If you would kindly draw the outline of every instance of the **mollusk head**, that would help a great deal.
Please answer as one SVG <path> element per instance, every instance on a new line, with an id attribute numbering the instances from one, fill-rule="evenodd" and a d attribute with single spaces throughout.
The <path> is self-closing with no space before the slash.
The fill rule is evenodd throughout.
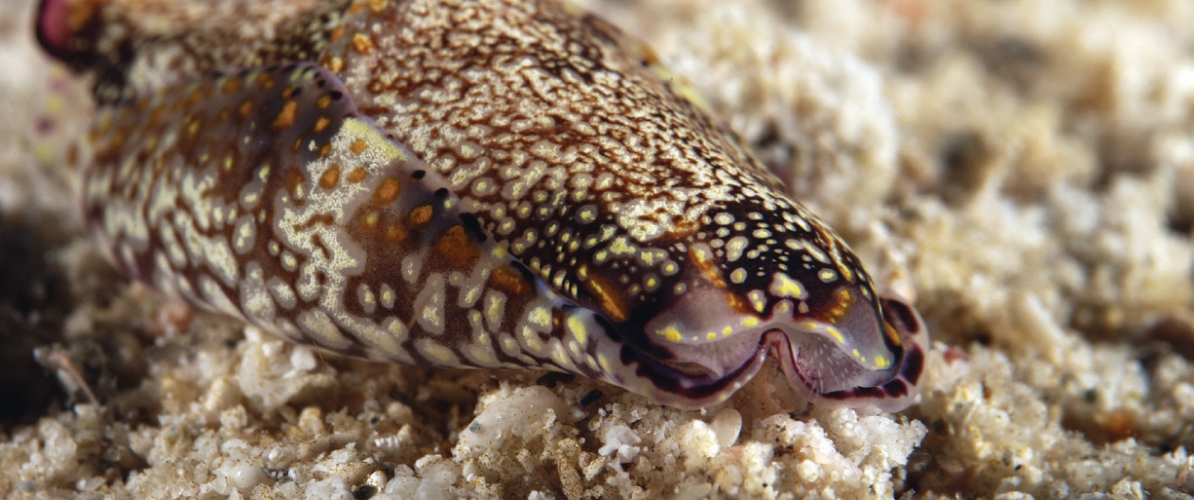
<path id="1" fill-rule="evenodd" d="M 727 242 L 735 239 L 732 233 L 715 243 L 698 242 L 687 246 L 688 262 L 669 294 L 663 294 L 655 313 L 641 323 L 643 342 L 627 341 L 634 353 L 623 353 L 623 358 L 638 358 L 635 374 L 654 383 L 633 389 L 678 406 L 705 406 L 725 400 L 758 372 L 768 355 L 774 356 L 793 388 L 811 402 L 833 406 L 874 406 L 885 411 L 898 411 L 910 404 L 920 380 L 927 337 L 921 318 L 913 308 L 898 298 L 879 296 L 857 259 L 838 238 L 814 220 L 813 230 L 782 239 L 750 240 L 735 251 Z M 623 322 L 616 329 L 635 328 Z"/>

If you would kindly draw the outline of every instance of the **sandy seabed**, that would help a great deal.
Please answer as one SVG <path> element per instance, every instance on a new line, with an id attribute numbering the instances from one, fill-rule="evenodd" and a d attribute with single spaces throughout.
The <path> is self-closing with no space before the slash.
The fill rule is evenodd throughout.
<path id="1" fill-rule="evenodd" d="M 777 414 L 761 381 L 724 404 L 702 411 L 678 411 L 582 378 L 543 377 L 543 372 L 445 370 L 374 364 L 329 356 L 268 337 L 233 321 L 190 312 L 118 277 L 87 239 L 74 205 L 75 172 L 63 166 L 67 145 L 86 128 L 91 109 L 85 86 L 41 54 L 31 39 L 32 1 L 2 0 L 0 12 L 0 493 L 8 498 L 240 498 L 445 499 L 461 497 L 559 499 L 602 498 L 1190 498 L 1194 487 L 1194 269 L 1194 4 L 1185 0 L 1096 1 L 842 0 L 706 2 L 702 0 L 580 1 L 648 42 L 764 160 L 784 174 L 794 194 L 847 238 L 881 284 L 915 298 L 935 340 L 920 403 L 894 416 L 821 409 Z M 58 378 L 68 359 L 103 405 Z"/>

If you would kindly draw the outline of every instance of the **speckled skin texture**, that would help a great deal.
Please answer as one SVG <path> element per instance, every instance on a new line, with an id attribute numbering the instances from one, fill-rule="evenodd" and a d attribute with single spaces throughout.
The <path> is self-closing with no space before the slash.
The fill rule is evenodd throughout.
<path id="1" fill-rule="evenodd" d="M 430 0 L 330 2 L 282 20 L 272 36 L 251 37 L 236 18 L 207 25 L 168 17 L 150 34 L 139 21 L 139 5 L 47 0 L 37 23 L 46 50 L 78 69 L 99 75 L 94 92 L 103 112 L 77 156 L 85 176 L 83 208 L 97 240 L 124 274 L 197 306 L 244 319 L 276 335 L 371 359 L 455 367 L 536 368 L 583 374 L 678 407 L 701 407 L 727 400 L 773 356 L 796 390 L 815 403 L 900 410 L 912 402 L 922 377 L 928 335 L 915 309 L 894 297 L 881 298 L 860 262 L 838 235 L 784 193 L 784 185 L 668 78 L 648 49 L 596 16 L 548 0 L 447 2 Z"/>
<path id="2" fill-rule="evenodd" d="M 9 498 L 371 498 L 725 499 L 1183 498 L 1194 490 L 1194 353 L 1194 240 L 1194 162 L 1191 155 L 1194 4 L 1185 0 L 1008 2 L 872 0 L 576 0 L 654 47 L 668 67 L 688 80 L 759 158 L 788 181 L 791 192 L 845 237 L 875 279 L 914 299 L 934 335 L 919 403 L 897 414 L 871 415 L 849 408 L 792 413 L 757 406 L 789 383 L 767 366 L 728 401 L 701 411 L 672 408 L 586 377 L 545 377 L 542 370 L 461 370 L 330 356 L 221 315 L 183 313 L 152 290 L 119 274 L 84 229 L 75 185 L 83 176 L 63 160 L 69 143 L 86 132 L 95 117 L 90 77 L 77 78 L 44 52 L 33 35 L 36 1 L 13 0 L 0 7 L 0 262 L 0 495 Z M 292 16 L 295 2 L 210 0 L 190 3 L 185 16 L 209 19 L 199 6 L 238 13 L 252 28 L 242 42 Z M 31 349 L 57 347 L 73 361 L 102 404 L 94 405 L 32 361 Z M 140 12 L 148 25 L 180 11 L 157 8 Z M 14 398 L 16 387 L 40 398 Z"/>

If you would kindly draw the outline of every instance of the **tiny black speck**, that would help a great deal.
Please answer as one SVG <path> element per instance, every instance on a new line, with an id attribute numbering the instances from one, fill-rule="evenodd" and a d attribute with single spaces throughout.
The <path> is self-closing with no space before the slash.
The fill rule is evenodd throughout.
<path id="1" fill-rule="evenodd" d="M 602 391 L 598 390 L 592 390 L 585 394 L 579 401 L 579 406 L 582 408 L 586 407 L 601 398 L 603 395 Z"/>
<path id="2" fill-rule="evenodd" d="M 464 213 L 459 216 L 466 231 L 473 235 L 474 238 L 481 242 L 485 242 L 488 238 L 487 234 L 483 231 L 477 218 L 473 213 Z"/>
<path id="3" fill-rule="evenodd" d="M 423 170 L 417 170 L 412 173 L 412 178 L 416 179 L 421 179 L 425 176 L 426 172 Z"/>
<path id="4" fill-rule="evenodd" d="M 536 384 L 550 388 L 554 388 L 557 383 L 571 383 L 575 378 L 576 375 L 558 372 L 548 372 L 536 380 Z"/>
<path id="5" fill-rule="evenodd" d="M 357 488 L 353 493 L 353 497 L 357 500 L 366 500 L 373 497 L 377 492 L 377 488 L 371 485 L 365 484 Z"/>

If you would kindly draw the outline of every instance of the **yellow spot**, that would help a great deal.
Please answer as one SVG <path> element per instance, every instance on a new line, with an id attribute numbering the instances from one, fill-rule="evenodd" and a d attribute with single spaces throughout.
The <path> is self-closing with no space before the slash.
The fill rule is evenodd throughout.
<path id="1" fill-rule="evenodd" d="M 444 363 L 450 362 L 452 355 L 451 350 L 439 344 L 427 343 L 424 349 L 426 353 Z"/>
<path id="2" fill-rule="evenodd" d="M 718 335 L 714 332 L 708 332 L 706 336 L 707 340 L 716 340 L 717 336 Z"/>
<path id="3" fill-rule="evenodd" d="M 881 355 L 875 359 L 875 363 L 876 367 L 881 369 L 886 368 L 890 365 L 890 361 L 885 357 Z"/>
<path id="4" fill-rule="evenodd" d="M 682 339 L 682 335 L 675 326 L 670 325 L 656 332 L 658 334 L 665 337 L 670 341 L 677 342 Z"/>
<path id="5" fill-rule="evenodd" d="M 384 9 L 388 6 L 388 0 L 370 0 L 369 5 L 370 9 L 375 12 L 379 12 Z"/>
<path id="6" fill-rule="evenodd" d="M 770 291 L 774 295 L 780 297 L 802 298 L 806 296 L 806 292 L 800 283 L 792 279 L 785 273 L 779 272 L 774 275 L 774 280 Z"/>
<path id="7" fill-rule="evenodd" d="M 378 221 L 378 213 L 374 210 L 369 210 L 366 214 L 364 218 L 364 224 L 370 229 L 374 228 Z"/>
<path id="8" fill-rule="evenodd" d="M 753 327 L 759 325 L 759 320 L 757 317 L 749 316 L 742 320 L 743 326 L 748 327 Z"/>
<path id="9" fill-rule="evenodd" d="M 543 327 L 549 327 L 551 323 L 551 313 L 547 308 L 541 307 L 535 307 L 528 316 L 528 319 L 532 322 Z"/>
<path id="10" fill-rule="evenodd" d="M 578 343 L 583 344 L 587 344 L 587 331 L 585 325 L 579 318 L 573 315 L 568 318 L 567 323 L 569 329 Z"/>
<path id="11" fill-rule="evenodd" d="M 839 343 L 845 343 L 845 339 L 841 332 L 836 328 L 831 326 L 827 328 L 828 333 Z M 857 351 L 854 352 L 857 353 Z"/>
<path id="12" fill-rule="evenodd" d="M 356 52 L 363 55 L 369 54 L 371 52 L 373 45 L 372 40 L 366 35 L 362 33 L 358 33 L 353 36 L 353 47 Z"/>
<path id="13" fill-rule="evenodd" d="M 342 59 L 338 56 L 332 58 L 329 62 L 327 68 L 333 72 L 338 73 L 343 69 L 344 64 Z"/>
<path id="14" fill-rule="evenodd" d="M 563 366 L 568 365 L 569 359 L 563 345 L 559 344 L 555 344 L 555 348 L 553 354 L 553 358 L 559 365 Z"/>
<path id="15" fill-rule="evenodd" d="M 528 329 L 524 329 L 523 334 L 524 339 L 527 345 L 531 350 L 536 351 L 541 351 L 542 345 L 537 336 L 534 332 Z"/>
<path id="16" fill-rule="evenodd" d="M 724 328 L 722 332 L 723 336 L 730 336 L 733 332 L 733 328 L 729 326 L 728 326 Z"/>
<path id="17" fill-rule="evenodd" d="M 602 354 L 598 354 L 598 363 L 605 372 L 612 374 L 613 371 L 610 363 L 606 356 Z"/>

